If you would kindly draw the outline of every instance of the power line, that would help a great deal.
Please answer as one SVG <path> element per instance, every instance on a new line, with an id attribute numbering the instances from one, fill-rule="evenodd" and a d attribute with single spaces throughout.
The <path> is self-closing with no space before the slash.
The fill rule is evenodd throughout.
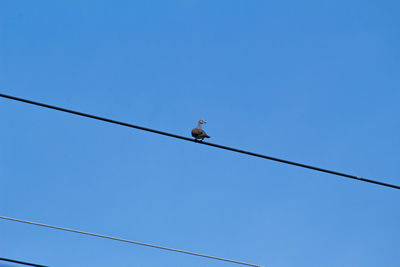
<path id="1" fill-rule="evenodd" d="M 0 215 L 0 219 L 3 219 L 11 221 L 29 224 L 44 227 L 76 233 L 81 234 L 98 237 L 123 242 L 144 246 L 165 250 L 170 251 L 182 253 L 200 257 L 223 261 L 242 265 L 256 267 L 260 267 L 262 266 L 238 261 L 218 257 L 202 254 L 187 251 L 176 249 L 145 243 L 124 239 L 109 236 L 98 234 L 77 230 L 61 227 L 45 224 L 29 221 L 9 217 L 1 216 Z"/>
<path id="2" fill-rule="evenodd" d="M 20 261 L 9 259 L 4 258 L 0 258 L 0 261 L 4 261 L 20 264 L 31 266 L 38 267 L 49 267 L 47 266 L 37 264 L 31 263 Z"/>
<path id="3" fill-rule="evenodd" d="M 94 115 L 92 115 L 64 108 L 54 106 L 29 100 L 16 97 L 0 93 L 0 97 L 14 100 L 39 106 L 73 114 L 94 119 L 104 121 L 110 123 L 128 127 L 154 133 L 188 141 L 193 142 L 204 145 L 215 147 L 222 149 L 257 157 L 287 164 L 322 172 L 344 177 L 361 181 L 375 184 L 396 189 L 400 189 L 400 186 L 395 185 L 382 182 L 374 180 L 363 178 L 352 175 L 330 170 L 313 166 L 295 162 L 277 158 L 265 155 L 234 148 L 212 143 L 202 141 L 198 141 L 194 139 L 165 132 L 131 124 L 110 119 Z"/>

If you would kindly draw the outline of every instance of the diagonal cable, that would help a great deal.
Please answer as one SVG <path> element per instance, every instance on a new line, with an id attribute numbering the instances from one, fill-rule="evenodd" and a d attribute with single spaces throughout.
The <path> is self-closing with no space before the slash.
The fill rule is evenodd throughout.
<path id="1" fill-rule="evenodd" d="M 21 261 L 5 258 L 0 258 L 0 261 L 4 261 L 18 264 L 31 266 L 38 267 L 49 267 L 47 266 L 42 265 L 26 262 Z"/>
<path id="2" fill-rule="evenodd" d="M 243 262 L 224 258 L 213 256 L 202 254 L 177 249 L 161 246 L 140 242 L 114 237 L 98 234 L 77 230 L 61 227 L 45 224 L 29 221 L 8 217 L 4 216 L 0 216 L 0 219 L 29 224 L 43 227 L 66 231 L 80 234 L 98 237 L 128 243 L 160 249 L 175 252 L 206 258 L 216 260 L 248 266 L 257 267 L 262 267 L 259 265 L 257 265 Z"/>
<path id="3" fill-rule="evenodd" d="M 212 143 L 202 141 L 198 141 L 194 139 L 165 132 L 144 127 L 98 116 L 84 113 L 64 108 L 54 106 L 29 100 L 16 97 L 0 93 L 0 97 L 14 100 L 35 105 L 64 112 L 69 113 L 76 115 L 90 118 L 110 123 L 128 127 L 154 133 L 171 137 L 201 144 L 235 152 L 270 160 L 279 162 L 300 167 L 344 177 L 370 183 L 376 184 L 382 186 L 400 189 L 400 186 L 374 180 L 363 178 L 348 174 L 313 166 L 300 163 L 277 158 L 265 155 L 234 148 Z"/>

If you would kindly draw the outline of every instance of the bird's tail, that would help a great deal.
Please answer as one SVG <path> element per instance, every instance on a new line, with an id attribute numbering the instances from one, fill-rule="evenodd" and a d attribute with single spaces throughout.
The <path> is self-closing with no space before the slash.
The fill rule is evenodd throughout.
<path id="1" fill-rule="evenodd" d="M 209 135 L 205 135 L 206 138 L 210 138 L 210 136 Z"/>

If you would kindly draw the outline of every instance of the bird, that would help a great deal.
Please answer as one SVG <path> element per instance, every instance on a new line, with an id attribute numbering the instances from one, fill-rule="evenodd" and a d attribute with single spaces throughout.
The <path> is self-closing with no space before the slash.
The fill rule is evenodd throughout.
<path id="1" fill-rule="evenodd" d="M 202 142 L 204 138 L 210 138 L 201 127 L 202 124 L 207 123 L 203 120 L 199 120 L 198 125 L 198 126 L 191 131 L 192 136 L 196 139 L 194 140 L 201 139 Z"/>

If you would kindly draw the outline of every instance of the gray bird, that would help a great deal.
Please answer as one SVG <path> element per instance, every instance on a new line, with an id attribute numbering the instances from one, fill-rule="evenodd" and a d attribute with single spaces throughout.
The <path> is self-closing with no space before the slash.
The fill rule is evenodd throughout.
<path id="1" fill-rule="evenodd" d="M 201 127 L 202 124 L 207 123 L 203 120 L 199 120 L 198 125 L 198 126 L 191 131 L 192 136 L 197 140 L 198 139 L 204 140 L 202 139 L 206 138 L 210 138 Z"/>

